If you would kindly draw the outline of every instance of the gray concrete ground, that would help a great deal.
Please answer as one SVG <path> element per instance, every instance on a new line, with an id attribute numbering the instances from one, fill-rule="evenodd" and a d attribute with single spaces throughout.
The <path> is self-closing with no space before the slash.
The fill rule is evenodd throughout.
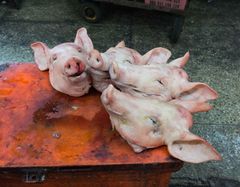
<path id="1" fill-rule="evenodd" d="M 103 51 L 119 42 L 118 41 L 125 40 L 128 46 L 134 48 L 143 53 L 155 47 L 159 46 L 167 48 L 171 50 L 173 54 L 173 58 L 179 57 L 189 50 L 191 54 L 191 60 L 185 68 L 193 81 L 199 81 L 207 83 L 219 92 L 220 98 L 212 103 L 216 106 L 212 111 L 195 115 L 194 118 L 195 124 L 192 131 L 205 138 L 221 153 L 223 160 L 221 161 L 194 165 L 192 164 L 187 164 L 178 172 L 172 176 L 171 185 L 176 186 L 240 186 L 240 80 L 240 55 L 239 51 L 240 45 L 240 1 L 236 0 L 216 0 L 209 4 L 204 0 L 199 0 L 191 1 L 186 18 L 183 32 L 178 43 L 173 45 L 169 43 L 168 34 L 171 25 L 170 22 L 172 18 L 170 15 L 161 13 L 135 9 L 115 7 L 106 10 L 106 16 L 100 23 L 94 24 L 86 23 L 80 16 L 79 10 L 80 6 L 78 0 L 54 0 L 50 1 L 44 0 L 40 1 L 36 0 L 25 0 L 22 4 L 22 8 L 19 10 L 10 9 L 5 6 L 0 6 L 0 64 L 20 62 L 33 62 L 32 52 L 29 46 L 34 41 L 41 41 L 46 43 L 51 47 L 57 44 L 68 41 L 73 41 L 77 29 L 83 26 L 87 28 L 96 48 Z"/>

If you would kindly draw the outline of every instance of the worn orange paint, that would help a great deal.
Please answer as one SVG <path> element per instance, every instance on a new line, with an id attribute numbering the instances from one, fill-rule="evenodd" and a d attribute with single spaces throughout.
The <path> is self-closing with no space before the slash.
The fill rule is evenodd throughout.
<path id="1" fill-rule="evenodd" d="M 171 157 L 164 146 L 160 148 L 143 152 L 139 154 L 134 153 L 127 143 L 112 129 L 108 115 L 104 109 L 99 98 L 100 94 L 92 89 L 89 94 L 82 97 L 76 98 L 65 95 L 53 90 L 48 81 L 48 72 L 40 72 L 34 64 L 21 64 L 19 65 L 13 65 L 3 72 L 0 72 L 0 151 L 0 167 L 26 167 L 39 166 L 43 167 L 47 166 L 87 166 L 110 165 L 141 164 L 169 163 L 182 165 L 181 162 Z"/>

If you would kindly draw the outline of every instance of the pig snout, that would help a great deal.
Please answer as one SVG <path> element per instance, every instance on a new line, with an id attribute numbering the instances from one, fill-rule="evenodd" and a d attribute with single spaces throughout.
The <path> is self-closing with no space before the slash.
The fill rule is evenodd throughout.
<path id="1" fill-rule="evenodd" d="M 114 85 L 109 85 L 103 92 L 101 96 L 101 100 L 103 104 L 109 113 L 110 111 L 112 115 L 113 114 L 122 116 L 123 111 L 125 111 L 124 107 L 121 104 L 122 99 L 121 98 L 121 94 L 112 86 Z"/>
<path id="2" fill-rule="evenodd" d="M 114 87 L 111 85 L 110 84 L 107 88 L 107 89 L 104 90 L 101 97 L 103 104 L 108 105 L 112 102 L 110 101 L 113 101 L 113 97 Z"/>
<path id="3" fill-rule="evenodd" d="M 102 67 L 103 65 L 103 60 L 101 56 L 100 52 L 94 49 L 95 50 L 92 50 L 89 56 L 88 62 L 89 66 L 94 67 L 92 68 L 98 69 Z"/>
<path id="4" fill-rule="evenodd" d="M 85 65 L 80 59 L 74 57 L 70 59 L 65 63 L 65 72 L 68 76 L 72 77 L 81 75 L 85 70 L 86 66 Z"/>

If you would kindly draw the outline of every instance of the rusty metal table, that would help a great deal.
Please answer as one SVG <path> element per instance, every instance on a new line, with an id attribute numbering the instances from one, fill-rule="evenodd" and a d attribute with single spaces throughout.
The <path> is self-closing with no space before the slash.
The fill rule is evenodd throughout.
<path id="1" fill-rule="evenodd" d="M 34 64 L 20 64 L 11 66 L 4 71 L 0 72 L 0 145 L 1 149 L 0 154 L 0 186 L 36 186 L 42 183 L 41 186 L 134 186 L 167 186 L 172 172 L 179 170 L 184 163 L 170 156 L 165 146 L 153 150 L 149 150 L 139 154 L 134 153 L 125 141 L 116 132 L 112 130 L 108 115 L 104 109 L 99 98 L 100 94 L 92 89 L 89 94 L 82 97 L 76 98 L 65 95 L 53 90 L 48 81 L 48 72 L 40 72 Z"/>

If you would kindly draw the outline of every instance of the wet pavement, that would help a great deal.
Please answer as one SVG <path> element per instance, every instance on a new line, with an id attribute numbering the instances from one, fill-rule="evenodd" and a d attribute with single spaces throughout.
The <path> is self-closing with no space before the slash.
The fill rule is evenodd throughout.
<path id="1" fill-rule="evenodd" d="M 195 115 L 194 120 L 195 124 L 193 128 L 193 132 L 201 136 L 207 140 L 219 151 L 223 158 L 221 162 L 212 162 L 195 165 L 186 163 L 182 170 L 173 175 L 171 182 L 173 186 L 181 185 L 210 186 L 217 186 L 220 182 L 227 181 L 227 184 L 239 185 L 240 177 L 240 99 L 240 83 L 239 79 L 240 73 L 240 56 L 239 52 L 240 44 L 240 16 L 239 11 L 240 5 L 240 1 L 236 0 L 225 1 L 223 0 L 216 0 L 209 4 L 204 0 L 199 0 L 191 1 L 190 6 L 187 13 L 183 32 L 177 44 L 171 44 L 168 37 L 172 21 L 174 16 L 168 14 L 144 10 L 120 7 L 106 7 L 104 19 L 100 22 L 96 24 L 86 23 L 80 16 L 80 3 L 76 0 L 54 0 L 50 1 L 24 0 L 20 10 L 11 9 L 6 6 L 0 6 L 0 65 L 0 70 L 6 63 L 27 62 L 33 62 L 32 52 L 29 46 L 33 41 L 41 41 L 52 47 L 60 43 L 74 40 L 76 30 L 81 27 L 86 27 L 95 47 L 101 51 L 103 51 L 116 44 L 121 40 L 125 40 L 127 45 L 143 53 L 155 47 L 161 46 L 170 49 L 173 55 L 172 59 L 182 56 L 186 51 L 190 51 L 191 58 L 185 69 L 188 73 L 193 81 L 199 81 L 207 83 L 212 87 L 217 90 L 220 96 L 217 100 L 213 102 L 214 108 L 212 111 Z"/>

